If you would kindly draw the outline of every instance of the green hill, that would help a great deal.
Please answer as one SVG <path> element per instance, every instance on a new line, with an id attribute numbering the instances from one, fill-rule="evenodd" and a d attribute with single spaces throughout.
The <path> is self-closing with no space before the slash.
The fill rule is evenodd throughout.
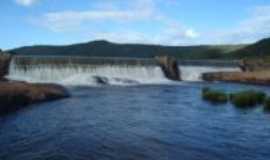
<path id="1" fill-rule="evenodd" d="M 156 45 L 134 44 L 123 44 L 113 43 L 106 41 L 103 40 L 99 41 L 92 41 L 92 42 L 76 44 L 63 46 L 55 46 L 43 45 L 23 47 L 10 50 L 10 52 L 19 55 L 34 55 L 45 56 L 49 55 L 60 56 L 85 56 L 108 57 L 127 57 L 146 58 L 150 58 L 156 56 L 164 55 L 168 55 L 183 59 L 217 59 L 226 57 L 231 51 L 234 51 L 244 47 L 243 45 L 217 45 L 209 46 L 205 45 L 197 46 L 166 46 Z"/>
<path id="2" fill-rule="evenodd" d="M 238 50 L 232 52 L 231 55 L 231 56 L 239 58 L 245 58 L 262 57 L 269 57 L 270 55 L 270 38 L 266 38 L 266 39 L 261 40 L 255 43 Z"/>

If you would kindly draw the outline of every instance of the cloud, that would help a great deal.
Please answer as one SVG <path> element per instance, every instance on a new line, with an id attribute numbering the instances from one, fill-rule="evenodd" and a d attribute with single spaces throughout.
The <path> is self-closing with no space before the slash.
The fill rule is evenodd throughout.
<path id="1" fill-rule="evenodd" d="M 89 35 L 90 37 L 94 37 L 94 39 L 104 39 L 115 42 L 122 43 L 142 43 L 140 42 L 148 43 L 148 40 L 144 33 L 133 31 L 122 31 L 120 32 L 104 32 L 90 33 Z"/>
<path id="2" fill-rule="evenodd" d="M 16 3 L 20 5 L 25 6 L 27 7 L 32 5 L 38 1 L 39 0 L 15 0 Z"/>
<path id="3" fill-rule="evenodd" d="M 221 30 L 209 33 L 203 33 L 206 35 L 203 35 L 209 39 L 202 42 L 211 43 L 252 43 L 259 40 L 263 38 L 270 37 L 270 6 L 256 6 L 251 12 L 250 17 L 244 19 L 237 25 L 235 27 L 229 28 L 226 30 Z"/>
<path id="4" fill-rule="evenodd" d="M 242 22 L 239 28 L 239 30 L 249 36 L 256 38 L 261 38 L 266 36 L 270 36 L 270 14 L 269 9 L 270 11 L 270 6 L 259 6 L 255 8 L 251 17 L 251 18 L 248 19 Z"/>
<path id="5" fill-rule="evenodd" d="M 187 29 L 185 33 L 186 37 L 191 38 L 195 38 L 199 37 L 199 33 L 198 33 L 192 29 L 188 29 L 188 31 Z"/>
<path id="6" fill-rule="evenodd" d="M 135 2 L 129 2 L 126 9 L 119 8 L 108 2 L 106 4 L 108 5 L 100 5 L 97 9 L 93 9 L 84 11 L 68 11 L 50 12 L 43 15 L 41 19 L 43 25 L 48 28 L 54 31 L 65 31 L 72 30 L 88 22 L 98 22 L 102 21 L 119 22 L 127 22 L 144 20 L 148 20 L 153 18 L 155 19 L 157 18 L 154 13 L 155 11 L 154 2 L 151 0 L 135 0 Z"/>
<path id="7" fill-rule="evenodd" d="M 166 16 L 160 11 L 156 3 L 161 0 L 136 0 L 132 1 L 126 1 L 124 9 L 114 3 L 108 3 L 101 5 L 96 4 L 97 7 L 93 9 L 84 11 L 67 11 L 51 12 L 44 14 L 40 19 L 38 23 L 50 30 L 56 32 L 76 32 L 85 34 L 86 30 L 81 29 L 88 25 L 89 34 L 89 37 L 97 39 L 107 39 L 115 42 L 126 43 L 124 42 L 137 43 L 152 43 L 175 44 L 179 44 L 185 42 L 183 40 L 199 38 L 199 33 L 189 27 L 185 27 L 175 20 Z M 159 28 L 153 33 L 148 33 L 146 30 L 142 31 L 141 24 L 145 25 L 156 26 L 152 29 Z M 117 26 L 111 31 L 107 31 L 113 26 Z M 105 24 L 111 27 L 104 27 Z M 93 27 L 95 26 L 101 26 L 99 27 Z M 122 27 L 127 26 L 129 27 Z"/>
<path id="8" fill-rule="evenodd" d="M 151 14 L 150 12 L 146 11 L 140 11 L 142 12 L 134 11 L 133 12 L 129 11 L 107 10 L 98 10 L 96 11 L 79 11 L 81 12 L 69 11 L 61 12 L 49 13 L 45 14 L 43 18 L 45 23 L 44 24 L 54 31 L 60 31 L 65 28 L 67 28 L 65 29 L 77 27 L 81 25 L 85 22 L 96 21 L 105 21 L 124 22 L 138 20 L 140 20 L 150 18 Z"/>
<path id="9" fill-rule="evenodd" d="M 191 44 L 214 44 L 237 43 L 250 43 L 266 37 L 270 37 L 270 6 L 257 6 L 252 9 L 249 16 L 239 21 L 239 23 L 230 28 L 221 29 L 219 28 L 212 28 L 209 31 L 205 30 L 198 31 L 196 26 L 186 26 L 183 22 L 178 20 L 174 17 L 169 15 L 166 11 L 161 9 L 161 5 L 178 6 L 183 5 L 178 0 L 135 0 L 131 1 L 113 0 L 107 0 L 106 2 L 96 1 L 91 8 L 84 10 L 65 10 L 45 13 L 35 18 L 31 22 L 53 32 L 62 33 L 74 33 L 77 35 L 81 35 L 90 37 L 93 39 L 106 39 L 117 42 L 126 43 L 130 42 L 135 43 L 156 43 L 176 45 Z M 28 7 L 39 0 L 16 0 L 17 3 Z"/>
<path id="10" fill-rule="evenodd" d="M 134 43 L 153 44 L 174 45 L 187 44 L 191 44 L 190 41 L 191 40 L 198 37 L 199 35 L 194 30 L 190 29 L 185 30 L 181 29 L 178 30 L 174 29 L 171 29 L 164 31 L 157 34 L 145 34 L 144 32 L 140 32 L 131 30 L 123 30 L 115 32 L 103 32 L 89 33 L 89 35 L 88 36 L 93 38 L 93 40 L 96 39 L 105 39 L 113 42 L 124 43 Z"/>

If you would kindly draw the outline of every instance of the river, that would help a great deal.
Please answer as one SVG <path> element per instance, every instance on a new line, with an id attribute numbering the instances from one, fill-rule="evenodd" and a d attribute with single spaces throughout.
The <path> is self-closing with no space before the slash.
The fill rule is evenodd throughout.
<path id="1" fill-rule="evenodd" d="M 164 78 L 159 68 L 138 66 L 134 67 L 105 66 L 90 68 L 72 66 L 62 69 L 46 66 L 19 68 L 13 63 L 9 77 L 36 82 L 53 82 L 65 85 L 72 94 L 71 98 L 52 102 L 33 105 L 17 112 L 0 118 L 0 159 L 17 160 L 45 159 L 66 160 L 125 160 L 129 159 L 140 160 L 179 160 L 266 160 L 270 159 L 269 149 L 270 145 L 270 114 L 263 112 L 262 107 L 248 110 L 238 110 L 229 103 L 222 105 L 209 104 L 201 99 L 201 89 L 206 86 L 232 92 L 252 88 L 262 90 L 270 94 L 269 87 L 223 83 L 209 83 L 200 81 L 200 73 L 207 71 L 226 70 L 232 70 L 232 68 L 181 66 L 184 82 L 173 82 Z M 99 84 L 92 80 L 96 76 L 105 77 L 108 83 L 104 84 Z"/>

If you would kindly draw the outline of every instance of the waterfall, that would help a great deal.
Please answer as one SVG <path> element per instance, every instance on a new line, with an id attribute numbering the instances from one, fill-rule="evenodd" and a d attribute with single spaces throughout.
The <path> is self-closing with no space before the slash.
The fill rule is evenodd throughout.
<path id="1" fill-rule="evenodd" d="M 160 67 L 152 65 L 130 65 L 126 64 L 126 65 L 105 64 L 101 65 L 91 64 L 81 64 L 69 62 L 64 64 L 43 64 L 45 63 L 37 64 L 25 63 L 21 62 L 19 58 L 14 58 L 12 61 L 10 66 L 8 78 L 18 80 L 26 81 L 30 82 L 34 82 L 55 83 L 67 85 L 96 85 L 100 84 L 121 85 L 144 84 L 166 83 L 171 82 L 165 78 L 162 71 Z"/>
<path id="2" fill-rule="evenodd" d="M 240 71 L 240 69 L 236 67 L 223 67 L 205 66 L 180 66 L 181 74 L 183 82 L 184 81 L 202 81 L 201 76 L 204 73 L 209 72 L 213 72 L 230 71 L 228 72 L 235 71 Z"/>
<path id="3" fill-rule="evenodd" d="M 112 85 L 127 85 L 150 84 L 169 84 L 173 82 L 165 78 L 165 77 L 160 67 L 147 60 L 127 60 L 109 59 L 109 61 L 105 59 L 90 59 L 84 58 L 80 59 L 76 58 L 69 58 L 27 57 L 14 57 L 10 65 L 9 74 L 7 78 L 17 80 L 32 82 L 55 83 L 66 85 L 105 85 L 103 84 Z M 206 72 L 229 71 L 235 71 L 240 70 L 234 67 L 193 66 L 179 66 L 181 73 L 181 77 L 183 81 L 201 81 L 201 74 Z"/>

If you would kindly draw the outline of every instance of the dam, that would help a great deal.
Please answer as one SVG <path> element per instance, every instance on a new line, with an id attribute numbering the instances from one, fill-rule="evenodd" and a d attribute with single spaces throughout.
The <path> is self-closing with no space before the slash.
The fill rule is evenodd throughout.
<path id="1" fill-rule="evenodd" d="M 150 84 L 166 84 L 177 83 L 170 80 L 165 77 L 162 70 L 157 63 L 155 59 L 129 58 L 110 58 L 90 57 L 46 56 L 14 56 L 10 65 L 8 78 L 32 82 L 36 82 L 57 83 L 67 85 L 100 85 L 100 82 L 112 85 L 127 85 Z M 179 68 L 181 72 L 181 77 L 183 81 L 200 81 L 201 74 L 205 72 L 226 71 L 233 71 L 238 70 L 238 61 L 196 60 L 178 60 Z"/>

